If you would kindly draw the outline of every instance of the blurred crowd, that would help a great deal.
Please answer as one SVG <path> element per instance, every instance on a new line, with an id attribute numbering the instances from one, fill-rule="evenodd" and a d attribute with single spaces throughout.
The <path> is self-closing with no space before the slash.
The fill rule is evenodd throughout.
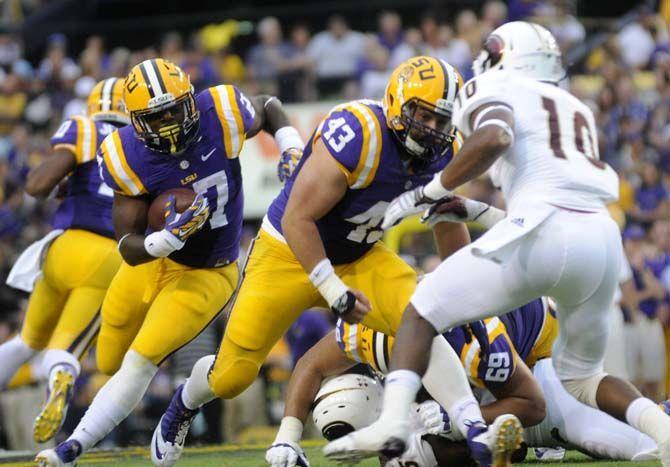
<path id="1" fill-rule="evenodd" d="M 19 327 L 27 298 L 3 285 L 7 273 L 20 251 L 50 230 L 50 220 L 56 201 L 38 202 L 22 192 L 26 173 L 50 154 L 49 138 L 62 119 L 84 112 L 86 96 L 98 80 L 112 76 L 124 76 L 133 64 L 158 55 L 179 64 L 190 76 L 197 91 L 222 82 L 236 84 L 250 94 L 269 93 L 289 102 L 382 97 L 391 70 L 405 59 L 422 53 L 439 57 L 458 68 L 466 80 L 472 76 L 471 64 L 487 34 L 504 22 L 529 18 L 546 26 L 556 35 L 564 54 L 608 28 L 590 25 L 588 30 L 575 16 L 574 3 L 569 0 L 488 0 L 479 11 L 428 11 L 410 25 L 395 11 L 382 11 L 366 32 L 351 29 L 345 16 L 331 16 L 322 32 L 314 30 L 309 24 L 284 21 L 269 16 L 255 23 L 231 21 L 206 26 L 187 35 L 169 31 L 158 42 L 143 49 L 107 48 L 102 37 L 91 35 L 82 51 L 71 50 L 66 35 L 50 35 L 42 59 L 35 63 L 25 60 L 19 36 L 0 32 L 0 282 L 0 342 L 10 337 Z M 667 18 L 655 11 L 644 11 L 619 31 L 606 34 L 606 40 L 572 65 L 566 85 L 593 109 L 599 129 L 600 156 L 621 174 L 621 201 L 610 209 L 620 225 L 631 270 L 622 272 L 622 308 L 626 321 L 627 368 L 629 375 L 647 394 L 658 399 L 668 396 L 666 346 L 670 333 L 670 45 Z M 333 322 L 325 312 L 315 310 L 305 314 L 275 350 L 259 382 L 241 398 L 251 398 L 252 403 L 233 401 L 223 411 L 220 401 L 209 407 L 192 432 L 203 441 L 239 440 L 244 427 L 279 421 L 282 410 L 282 388 L 299 356 L 330 329 Z M 175 385 L 187 376 L 193 362 L 202 354 L 215 352 L 224 323 L 216 323 L 164 365 L 140 407 L 106 443 L 116 445 L 145 444 Z M 403 235 L 396 243 L 404 258 L 421 273 L 433 270 L 440 261 L 434 254 L 430 234 Z M 64 433 L 73 427 L 102 381 L 89 358 Z M 470 182 L 463 194 L 503 207 L 500 196 L 486 179 Z M 14 434 L 18 427 L 0 426 L 0 446 L 31 448 Z M 0 410 L 6 413 L 19 405 L 11 394 L 0 396 Z M 258 225 L 250 219 L 243 241 L 243 250 Z M 236 45 L 243 36 L 246 47 Z"/>

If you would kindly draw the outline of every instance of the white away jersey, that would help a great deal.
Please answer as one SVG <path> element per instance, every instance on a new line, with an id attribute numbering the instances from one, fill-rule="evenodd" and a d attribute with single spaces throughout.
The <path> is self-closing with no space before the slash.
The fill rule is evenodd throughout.
<path id="1" fill-rule="evenodd" d="M 596 125 L 591 110 L 571 94 L 557 86 L 532 80 L 506 71 L 489 71 L 468 81 L 458 94 L 454 108 L 453 123 L 467 138 L 473 132 L 471 118 L 474 112 L 483 104 L 496 103 L 504 104 L 514 109 L 514 145 L 494 163 L 489 172 L 493 183 L 501 188 L 509 209 L 527 201 L 542 201 L 563 207 L 575 209 L 603 209 L 603 204 L 618 200 L 618 176 L 610 167 L 599 160 Z"/>

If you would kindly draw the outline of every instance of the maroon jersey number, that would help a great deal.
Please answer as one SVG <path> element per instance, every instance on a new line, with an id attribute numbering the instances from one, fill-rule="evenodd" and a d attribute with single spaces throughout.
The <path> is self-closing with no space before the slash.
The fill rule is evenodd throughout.
<path id="1" fill-rule="evenodd" d="M 550 146 L 556 158 L 567 159 L 561 145 L 561 134 L 559 120 L 555 100 L 546 97 L 542 97 L 543 108 L 548 112 L 548 123 L 550 131 Z M 595 148 L 595 142 L 589 127 L 585 116 L 578 111 L 573 114 L 573 120 L 575 139 L 575 147 L 591 164 L 600 169 L 604 169 L 605 165 L 603 162 L 587 155 L 585 151 L 583 131 L 586 130 L 587 136 L 592 148 Z"/>

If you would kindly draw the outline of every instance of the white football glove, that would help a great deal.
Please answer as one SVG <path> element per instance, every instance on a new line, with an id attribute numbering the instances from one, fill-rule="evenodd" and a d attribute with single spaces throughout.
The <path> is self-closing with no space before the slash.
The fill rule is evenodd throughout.
<path id="1" fill-rule="evenodd" d="M 428 400 L 418 405 L 415 409 L 424 427 L 425 431 L 430 434 L 445 436 L 451 434 L 452 429 L 449 417 L 447 413 L 436 401 Z"/>
<path id="2" fill-rule="evenodd" d="M 275 441 L 266 452 L 265 460 L 267 461 L 270 467 L 311 467 L 303 450 L 298 443 L 287 441 Z"/>
<path id="3" fill-rule="evenodd" d="M 439 202 L 445 198 L 434 199 L 426 195 L 424 187 L 418 187 L 400 195 L 393 200 L 391 202 L 387 208 L 385 214 L 382 224 L 382 229 L 386 230 L 399 222 L 403 219 L 412 215 L 417 214 L 425 210 L 434 204 Z"/>
<path id="4" fill-rule="evenodd" d="M 505 217 L 506 212 L 482 202 L 459 196 L 455 196 L 450 199 L 446 199 L 430 206 L 423 214 L 421 221 L 428 224 L 431 228 L 436 224 L 440 222 L 468 222 L 477 221 L 488 230 Z"/>

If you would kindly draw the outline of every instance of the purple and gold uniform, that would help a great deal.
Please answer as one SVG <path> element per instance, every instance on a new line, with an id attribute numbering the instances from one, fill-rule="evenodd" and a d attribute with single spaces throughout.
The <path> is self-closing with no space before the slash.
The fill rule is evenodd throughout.
<path id="1" fill-rule="evenodd" d="M 449 162 L 461 142 L 458 138 L 442 157 L 429 164 L 409 167 L 403 161 L 407 159 L 402 146 L 388 126 L 381 103 L 362 99 L 337 106 L 320 123 L 306 146 L 300 163 L 282 191 L 272 203 L 258 235 L 253 244 L 232 309 L 224 338 L 209 378 L 210 386 L 220 398 L 233 398 L 253 382 L 262 363 L 274 344 L 305 309 L 327 305 L 282 236 L 281 221 L 296 177 L 312 153 L 313 144 L 320 139 L 346 177 L 348 188 L 344 196 L 331 211 L 316 222 L 328 257 L 334 265 L 336 274 L 348 285 L 363 292 L 370 301 L 371 309 L 364 322 L 367 326 L 392 335 L 398 327 L 402 315 L 416 284 L 416 273 L 380 240 L 383 233 L 380 227 L 387 204 L 403 191 L 426 183 Z"/>
<path id="2" fill-rule="evenodd" d="M 106 290 L 121 262 L 113 236 L 111 216 L 113 193 L 99 178 L 95 156 L 96 148 L 106 136 L 117 129 L 113 124 L 78 116 L 63 122 L 50 141 L 54 150 L 67 150 L 75 156 L 76 166 L 67 180 L 66 196 L 58 208 L 53 221 L 53 228 L 66 231 L 50 245 L 43 264 L 41 278 L 35 283 L 21 332 L 22 339 L 33 349 L 59 349 L 68 351 L 77 358 L 81 357 L 96 336 L 100 323 L 99 312 Z"/>
<path id="3" fill-rule="evenodd" d="M 111 374 L 117 370 L 126 351 L 130 348 L 157 364 L 198 334 L 219 312 L 230 298 L 237 283 L 238 273 L 236 263 L 241 232 L 243 199 L 241 172 L 238 157 L 254 118 L 254 111 L 248 99 L 234 86 L 222 85 L 204 90 L 196 96 L 196 106 L 199 113 L 199 129 L 194 141 L 182 154 L 166 155 L 147 149 L 130 126 L 111 134 L 100 147 L 100 172 L 103 178 L 116 192 L 125 196 L 154 198 L 172 188 L 187 187 L 208 197 L 211 215 L 204 227 L 190 237 L 183 248 L 166 257 L 133 267 L 124 262 L 112 283 L 103 305 L 103 324 L 98 343 L 98 364 L 101 370 Z"/>
<path id="4" fill-rule="evenodd" d="M 460 357 L 472 385 L 481 388 L 492 388 L 501 386 L 508 382 L 514 372 L 516 355 L 531 368 L 538 360 L 551 357 L 551 348 L 558 333 L 558 325 L 553 311 L 544 299 L 537 299 L 504 315 L 484 320 L 487 341 L 484 347 L 467 326 L 459 326 L 444 334 L 444 336 Z M 394 338 L 362 325 L 351 325 L 339 319 L 336 329 L 336 339 L 340 348 L 352 361 L 367 364 L 380 373 L 387 373 L 391 354 L 393 348 Z"/>

